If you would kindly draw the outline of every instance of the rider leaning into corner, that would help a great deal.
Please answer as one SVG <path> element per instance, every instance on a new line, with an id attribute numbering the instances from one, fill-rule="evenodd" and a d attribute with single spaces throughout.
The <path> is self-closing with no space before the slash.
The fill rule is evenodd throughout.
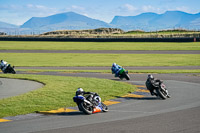
<path id="1" fill-rule="evenodd" d="M 112 66 L 111 71 L 112 69 L 112 74 L 115 74 L 115 77 L 119 77 L 119 73 L 122 68 L 122 67 L 118 65 L 115 63 L 113 63 Z"/>
<path id="2" fill-rule="evenodd" d="M 159 79 L 154 78 L 153 75 L 148 75 L 147 79 L 146 84 L 147 89 L 150 91 L 151 95 L 157 95 L 154 93 L 154 89 L 158 88 L 159 86 L 163 81 L 162 81 Z"/>
<path id="3" fill-rule="evenodd" d="M 6 69 L 8 67 L 8 63 L 6 61 L 2 60 L 1 59 L 0 66 L 1 69 L 4 73 Z"/>
<path id="4" fill-rule="evenodd" d="M 95 99 L 97 95 L 98 97 L 98 94 L 94 92 L 85 92 L 82 88 L 78 88 L 75 95 L 78 96 L 84 96 L 86 94 L 92 94 L 93 96 L 92 100 L 93 99 L 97 101 L 101 100 L 99 99 Z M 100 97 L 99 96 L 99 98 L 100 98 Z"/>

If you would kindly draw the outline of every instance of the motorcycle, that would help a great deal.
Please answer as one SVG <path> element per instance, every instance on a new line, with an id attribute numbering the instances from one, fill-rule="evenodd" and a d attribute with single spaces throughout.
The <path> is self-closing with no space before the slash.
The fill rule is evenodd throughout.
<path id="1" fill-rule="evenodd" d="M 164 81 L 156 81 L 156 82 L 160 83 L 155 86 L 157 87 L 154 87 L 153 92 L 153 94 L 157 96 L 158 97 L 162 98 L 163 99 L 170 98 L 169 92 L 168 91 L 166 87 L 163 82 Z M 150 83 L 147 81 L 146 80 L 146 84 L 147 90 Z"/>
<path id="2" fill-rule="evenodd" d="M 168 91 L 166 87 L 162 81 L 159 85 L 160 86 L 155 89 L 156 91 L 157 96 L 158 96 L 163 99 L 170 98 L 170 96 Z"/>
<path id="3" fill-rule="evenodd" d="M 7 67 L 4 71 L 1 72 L 5 73 L 9 73 L 16 74 L 16 72 L 13 65 L 13 68 L 9 63 Z"/>
<path id="4" fill-rule="evenodd" d="M 126 80 L 130 80 L 130 76 L 128 75 L 128 71 L 126 71 L 123 67 L 119 72 L 119 77 L 122 81 L 124 77 Z"/>
<path id="5" fill-rule="evenodd" d="M 74 102 L 76 102 L 78 106 L 79 110 L 80 111 L 84 113 L 89 115 L 94 113 L 101 112 L 106 112 L 108 111 L 108 107 L 103 103 L 102 104 L 101 99 L 97 94 L 94 99 L 93 97 L 93 94 L 88 94 L 90 95 L 86 95 L 85 97 L 81 95 L 80 95 L 73 97 Z M 97 99 L 99 100 L 96 100 Z"/>

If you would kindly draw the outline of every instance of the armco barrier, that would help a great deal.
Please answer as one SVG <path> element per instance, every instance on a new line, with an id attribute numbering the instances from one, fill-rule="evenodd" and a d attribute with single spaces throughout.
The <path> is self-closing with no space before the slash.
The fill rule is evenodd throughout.
<path id="1" fill-rule="evenodd" d="M 0 41 L 63 41 L 80 42 L 192 42 L 197 41 L 195 42 L 200 42 L 200 38 L 58 38 L 38 37 L 0 37 Z"/>

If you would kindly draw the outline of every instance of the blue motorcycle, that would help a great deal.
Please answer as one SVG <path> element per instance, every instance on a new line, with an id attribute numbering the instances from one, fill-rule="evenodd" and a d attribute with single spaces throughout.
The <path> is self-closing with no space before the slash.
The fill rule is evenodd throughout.
<path id="1" fill-rule="evenodd" d="M 78 106 L 79 110 L 80 111 L 84 113 L 89 115 L 94 113 L 101 112 L 106 112 L 108 111 L 108 107 L 103 103 L 102 104 L 101 99 L 97 94 L 95 97 L 91 94 L 84 96 L 80 95 L 73 97 L 74 102 L 76 102 Z"/>

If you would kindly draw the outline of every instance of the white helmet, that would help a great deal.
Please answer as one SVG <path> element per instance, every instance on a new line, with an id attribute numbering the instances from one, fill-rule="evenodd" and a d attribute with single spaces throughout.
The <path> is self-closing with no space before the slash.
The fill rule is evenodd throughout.
<path id="1" fill-rule="evenodd" d="M 149 74 L 148 77 L 150 79 L 154 79 L 153 75 Z"/>
<path id="2" fill-rule="evenodd" d="M 82 92 L 85 91 L 81 88 L 78 88 L 77 91 L 78 92 Z"/>
<path id="3" fill-rule="evenodd" d="M 101 102 L 101 98 L 99 96 L 95 96 L 94 99 L 96 101 L 99 103 Z"/>
<path id="4" fill-rule="evenodd" d="M 116 63 L 114 63 L 113 62 L 112 67 L 116 67 Z"/>

